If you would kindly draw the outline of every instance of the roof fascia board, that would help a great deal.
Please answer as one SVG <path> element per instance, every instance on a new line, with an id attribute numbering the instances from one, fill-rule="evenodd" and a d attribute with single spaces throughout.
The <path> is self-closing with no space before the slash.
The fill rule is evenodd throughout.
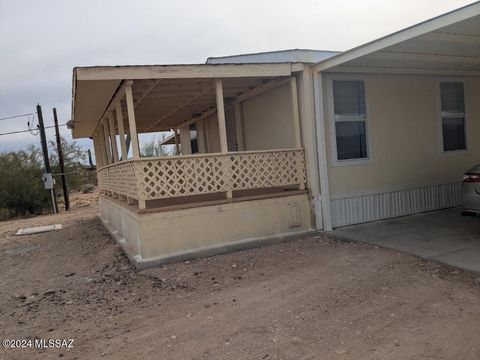
<path id="1" fill-rule="evenodd" d="M 291 72 L 298 72 L 303 71 L 305 66 L 309 66 L 303 63 L 292 63 L 291 66 Z"/>
<path id="2" fill-rule="evenodd" d="M 480 0 L 464 7 L 420 23 L 373 41 L 347 51 L 318 63 L 314 67 L 314 72 L 319 72 L 372 53 L 402 42 L 428 33 L 456 23 L 470 18 L 474 16 L 480 15 Z"/>
<path id="3" fill-rule="evenodd" d="M 123 79 L 127 80 L 154 79 L 204 78 L 224 78 L 247 77 L 266 77 L 287 76 L 291 76 L 291 65 L 288 63 L 280 64 L 224 64 L 220 65 L 212 64 L 188 65 L 176 65 L 116 66 L 82 67 L 76 68 L 77 78 L 78 81 L 89 80 L 116 80 Z"/>
<path id="4" fill-rule="evenodd" d="M 72 93 L 71 112 L 71 120 L 73 120 L 75 119 L 76 99 L 77 79 L 77 74 L 75 70 L 75 68 L 72 74 Z M 73 127 L 72 132 L 72 137 L 75 138 L 76 138 L 76 134 L 75 127 Z"/>
<path id="5" fill-rule="evenodd" d="M 480 76 L 480 71 L 474 70 L 452 70 L 448 69 L 406 68 L 376 67 L 340 65 L 333 69 L 325 70 L 324 73 L 343 73 L 366 74 L 385 74 L 422 75 L 451 76 Z"/>

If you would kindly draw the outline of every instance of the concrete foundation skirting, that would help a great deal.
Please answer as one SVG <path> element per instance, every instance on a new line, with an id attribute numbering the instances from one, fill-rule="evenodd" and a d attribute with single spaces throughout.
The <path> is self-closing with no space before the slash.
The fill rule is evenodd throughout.
<path id="1" fill-rule="evenodd" d="M 189 250 L 184 251 L 148 259 L 142 259 L 140 255 L 133 253 L 132 249 L 128 247 L 127 243 L 111 225 L 99 214 L 98 216 L 106 228 L 122 248 L 132 263 L 139 269 L 143 269 L 165 265 L 177 262 L 214 256 L 232 252 L 245 250 L 295 240 L 312 234 L 316 231 L 311 230 L 287 233 L 278 235 L 247 239 Z"/>
<path id="2" fill-rule="evenodd" d="M 141 257 L 137 254 L 135 254 L 132 248 L 128 246 L 127 242 L 119 233 L 110 223 L 110 222 L 102 217 L 101 214 L 97 214 L 98 217 L 101 221 L 107 230 L 116 241 L 117 243 L 122 249 L 133 264 L 138 267 L 136 264 L 139 259 L 141 259 Z"/>
<path id="3" fill-rule="evenodd" d="M 232 252 L 239 251 L 295 240 L 313 233 L 313 231 L 305 231 L 301 232 L 291 233 L 265 237 L 241 240 L 229 243 L 219 244 L 191 250 L 184 251 L 155 258 L 145 259 L 137 259 L 134 261 L 135 265 L 138 269 L 142 269 L 164 265 L 181 261 L 189 260 L 214 256 Z"/>
<path id="4" fill-rule="evenodd" d="M 269 198 L 167 211 L 139 214 L 117 202 L 107 198 L 100 197 L 100 219 L 133 263 L 139 268 L 154 266 L 190 259 L 215 255 L 288 240 L 313 232 L 311 217 L 307 193 Z"/>

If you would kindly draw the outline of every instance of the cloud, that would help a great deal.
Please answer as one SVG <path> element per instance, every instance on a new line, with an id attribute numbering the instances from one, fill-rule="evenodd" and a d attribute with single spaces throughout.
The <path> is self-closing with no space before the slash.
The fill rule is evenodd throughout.
<path id="1" fill-rule="evenodd" d="M 33 112 L 38 101 L 43 107 L 47 124 L 51 124 L 51 108 L 56 106 L 62 123 L 70 118 L 72 68 L 76 66 L 95 65 L 180 63 L 204 63 L 207 57 L 291 48 L 307 48 L 344 50 L 472 2 L 463 0 L 438 1 L 434 0 L 395 0 L 390 1 L 372 0 L 359 1 L 347 0 L 339 2 L 306 0 L 286 1 L 276 0 L 210 1 L 153 1 L 93 0 L 71 1 L 52 0 L 36 1 L 4 1 L 0 2 L 0 56 L 2 69 L 0 73 L 0 118 L 26 112 Z M 29 134 L 0 138 L 0 151 L 25 144 L 32 140 Z M 23 128 L 26 124 L 21 121 L 12 122 L 0 121 L 0 132 Z M 82 141 L 82 145 L 90 146 L 88 141 Z"/>

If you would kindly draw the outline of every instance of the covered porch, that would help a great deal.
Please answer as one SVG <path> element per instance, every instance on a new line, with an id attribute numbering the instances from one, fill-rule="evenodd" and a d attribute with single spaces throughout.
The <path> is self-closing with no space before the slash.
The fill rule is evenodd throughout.
<path id="1" fill-rule="evenodd" d="M 122 79 L 113 97 L 92 134 L 98 167 L 99 188 L 102 195 L 111 197 L 142 210 L 211 202 L 272 194 L 305 189 L 305 162 L 300 136 L 300 124 L 296 78 L 279 72 L 278 76 L 218 78 L 134 79 Z M 175 142 L 175 155 L 153 158 L 142 157 L 138 134 L 162 131 L 173 131 Z"/>
<path id="2" fill-rule="evenodd" d="M 90 136 L 93 140 L 97 165 L 98 185 L 100 193 L 101 216 L 113 232 L 118 232 L 128 247 L 127 251 L 141 259 L 150 259 L 239 240 L 264 238 L 286 234 L 310 231 L 312 223 L 308 193 L 306 189 L 307 180 L 304 149 L 302 145 L 297 77 L 293 70 L 300 70 L 291 64 L 250 64 L 246 65 L 186 65 L 76 68 L 74 74 L 74 137 Z M 158 157 L 147 157 L 142 155 L 141 134 L 167 132 L 173 134 L 164 142 L 174 144 L 174 154 Z M 203 224 L 212 228 L 196 243 L 200 215 L 191 213 L 192 208 L 204 213 Z M 180 230 L 172 232 L 172 226 L 182 226 L 180 222 L 187 226 L 198 223 L 189 235 Z M 167 247 L 165 240 L 160 238 L 162 232 L 171 234 Z M 155 221 L 146 221 L 146 215 L 157 217 Z M 258 222 L 246 219 L 253 214 Z M 133 216 L 134 221 L 126 225 Z M 221 234 L 212 236 L 215 231 Z"/>

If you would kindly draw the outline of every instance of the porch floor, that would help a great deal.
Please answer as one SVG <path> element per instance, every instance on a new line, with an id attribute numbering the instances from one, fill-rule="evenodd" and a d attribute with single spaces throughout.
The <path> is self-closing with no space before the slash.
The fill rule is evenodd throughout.
<path id="1" fill-rule="evenodd" d="M 277 188 L 269 188 L 267 189 L 254 189 L 245 191 L 233 192 L 233 198 L 226 198 L 225 193 L 218 193 L 195 196 L 190 196 L 170 198 L 159 200 L 151 200 L 146 202 L 146 209 L 139 209 L 137 203 L 129 204 L 125 201 L 121 201 L 108 195 L 107 198 L 123 206 L 136 213 L 149 213 L 169 211 L 199 207 L 212 205 L 216 205 L 235 202 L 265 199 L 277 197 L 289 196 L 308 193 L 304 190 Z"/>

